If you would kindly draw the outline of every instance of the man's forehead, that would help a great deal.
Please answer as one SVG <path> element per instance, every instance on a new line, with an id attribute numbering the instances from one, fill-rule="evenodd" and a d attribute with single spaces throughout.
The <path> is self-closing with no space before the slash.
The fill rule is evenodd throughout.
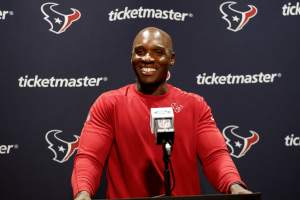
<path id="1" fill-rule="evenodd" d="M 155 28 L 148 28 L 144 29 L 138 33 L 134 40 L 133 46 L 135 47 L 140 46 L 147 44 L 153 44 L 156 46 L 161 47 L 172 48 L 172 42 L 170 36 L 165 32 L 159 29 Z"/>
<path id="2" fill-rule="evenodd" d="M 165 37 L 160 30 L 155 30 L 147 29 L 143 31 L 139 34 L 144 38 L 148 38 L 152 37 L 156 39 L 160 39 L 161 37 Z"/>
<path id="3" fill-rule="evenodd" d="M 156 44 L 152 44 L 151 47 L 155 49 L 156 48 L 161 48 L 162 49 L 169 48 L 169 47 L 164 45 L 158 44 L 154 43 Z M 133 48 L 137 49 L 140 48 L 144 47 L 144 43 L 137 43 L 135 44 L 134 44 Z"/>

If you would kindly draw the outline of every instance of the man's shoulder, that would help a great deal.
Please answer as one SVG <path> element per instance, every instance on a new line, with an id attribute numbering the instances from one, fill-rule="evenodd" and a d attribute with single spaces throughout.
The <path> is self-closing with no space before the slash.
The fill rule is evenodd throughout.
<path id="1" fill-rule="evenodd" d="M 126 96 L 130 88 L 131 86 L 132 88 L 132 84 L 129 84 L 117 89 L 115 89 L 109 90 L 102 93 L 98 96 L 97 101 L 102 101 L 107 102 L 114 103 L 120 99 Z"/>
<path id="2" fill-rule="evenodd" d="M 115 97 L 126 96 L 126 95 L 128 92 L 130 88 L 131 86 L 132 88 L 132 84 L 127 84 L 129 85 L 126 85 L 117 89 L 114 89 L 106 91 L 99 96 L 111 97 Z"/>
<path id="3" fill-rule="evenodd" d="M 204 97 L 194 92 L 189 92 L 173 86 L 173 90 L 175 95 L 175 99 L 177 99 L 181 102 L 184 102 L 184 105 L 192 109 L 196 112 L 205 110 L 210 107 L 209 106 L 206 101 Z"/>
<path id="4" fill-rule="evenodd" d="M 172 85 L 169 86 L 171 86 L 173 91 L 176 96 L 189 100 L 194 101 L 203 102 L 204 100 L 204 98 L 200 95 L 196 93 L 192 92 L 186 91 L 183 89 L 176 87 Z"/>

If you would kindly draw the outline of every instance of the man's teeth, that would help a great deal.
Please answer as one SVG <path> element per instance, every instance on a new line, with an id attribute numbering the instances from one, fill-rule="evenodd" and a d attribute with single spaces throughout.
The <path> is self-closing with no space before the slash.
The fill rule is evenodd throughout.
<path id="1" fill-rule="evenodd" d="M 142 69 L 141 67 L 142 72 L 154 72 L 157 70 L 154 68 L 147 68 L 143 67 Z"/>

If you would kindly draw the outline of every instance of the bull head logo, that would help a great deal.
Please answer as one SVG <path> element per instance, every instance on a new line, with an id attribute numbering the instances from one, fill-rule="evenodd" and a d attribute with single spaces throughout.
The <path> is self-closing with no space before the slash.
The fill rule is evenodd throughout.
<path id="1" fill-rule="evenodd" d="M 226 143 L 230 150 L 230 154 L 234 157 L 239 158 L 245 155 L 247 151 L 251 148 L 252 145 L 256 144 L 259 140 L 259 135 L 255 131 L 249 130 L 251 136 L 247 137 L 243 137 L 234 132 L 234 130 L 238 129 L 239 127 L 234 125 L 230 125 L 226 127 L 225 127 L 222 132 L 226 140 Z"/>
<path id="2" fill-rule="evenodd" d="M 79 136 L 75 135 L 73 135 L 75 138 L 75 140 L 71 142 L 68 142 L 58 137 L 58 134 L 62 132 L 61 130 L 51 130 L 46 133 L 45 138 L 48 144 L 49 144 L 48 149 L 50 149 L 54 154 L 53 160 L 60 163 L 66 162 L 74 153 L 77 150 L 79 142 Z"/>
<path id="3" fill-rule="evenodd" d="M 223 18 L 226 22 L 227 20 L 228 25 L 227 29 L 234 32 L 240 31 L 249 21 L 252 18 L 257 14 L 257 8 L 253 5 L 248 5 L 249 8 L 251 8 L 247 11 L 243 12 L 236 10 L 232 8 L 232 5 L 236 4 L 236 2 L 230 1 L 229 1 L 221 4 L 219 8 L 220 11 L 223 15 L 222 20 Z"/>
<path id="4" fill-rule="evenodd" d="M 60 34 L 66 31 L 66 29 L 70 27 L 72 23 L 80 19 L 81 15 L 80 11 L 76 10 L 78 9 L 71 8 L 71 9 L 73 12 L 73 13 L 66 15 L 68 14 L 63 14 L 55 10 L 54 9 L 55 6 L 59 5 L 59 4 L 51 2 L 47 3 L 42 4 L 41 9 L 41 10 L 45 17 L 44 18 L 50 25 L 50 29 L 48 30 L 56 34 Z"/>

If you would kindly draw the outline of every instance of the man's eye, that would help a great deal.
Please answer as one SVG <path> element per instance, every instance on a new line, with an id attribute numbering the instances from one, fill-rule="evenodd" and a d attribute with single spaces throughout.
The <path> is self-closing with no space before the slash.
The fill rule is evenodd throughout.
<path id="1" fill-rule="evenodd" d="M 136 49 L 138 50 L 135 50 L 135 53 L 138 55 L 143 55 L 144 54 L 144 50 L 140 49 Z"/>
<path id="2" fill-rule="evenodd" d="M 164 51 L 160 49 L 155 49 L 154 52 L 158 55 L 163 55 L 164 53 Z"/>

